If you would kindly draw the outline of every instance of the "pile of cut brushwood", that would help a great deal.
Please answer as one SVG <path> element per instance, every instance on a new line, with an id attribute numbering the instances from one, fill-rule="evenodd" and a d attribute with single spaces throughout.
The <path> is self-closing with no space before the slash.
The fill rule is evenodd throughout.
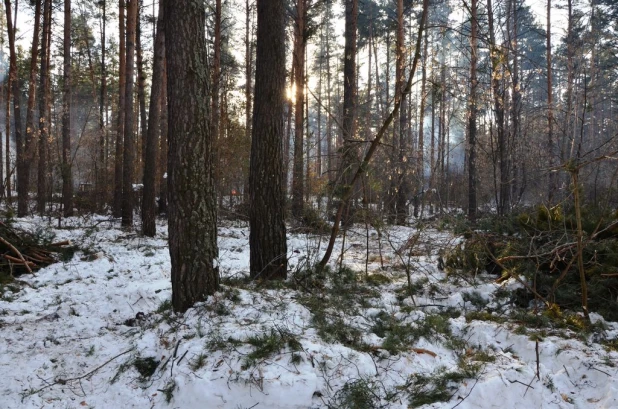
<path id="1" fill-rule="evenodd" d="M 509 220 L 504 218 L 481 221 L 473 228 L 464 233 L 466 240 L 446 255 L 444 264 L 447 271 L 474 274 L 485 272 L 498 275 L 498 283 L 514 277 L 526 287 L 529 301 L 535 298 L 547 305 L 575 311 L 582 311 L 582 287 L 589 311 L 599 313 L 609 320 L 618 320 L 618 211 L 602 211 L 592 208 L 583 208 L 581 214 L 581 242 L 579 246 L 577 222 L 572 209 L 557 206 L 552 208 L 541 206 L 512 216 Z M 527 304 L 526 299 L 521 305 Z"/>
<path id="2" fill-rule="evenodd" d="M 12 277 L 27 273 L 32 273 L 39 269 L 72 256 L 74 248 L 69 241 L 65 241 L 53 242 L 38 235 L 12 226 L 11 225 L 0 221 L 0 275 L 8 276 Z"/>

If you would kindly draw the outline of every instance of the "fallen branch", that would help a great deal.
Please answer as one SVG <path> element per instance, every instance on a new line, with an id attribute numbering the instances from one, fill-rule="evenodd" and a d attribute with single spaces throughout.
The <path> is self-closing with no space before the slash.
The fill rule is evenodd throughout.
<path id="1" fill-rule="evenodd" d="M 30 267 L 27 263 L 28 263 L 24 258 L 20 251 L 8 241 L 4 239 L 4 238 L 0 236 L 0 242 L 2 243 L 10 249 L 18 256 L 20 260 L 25 266 L 29 273 L 32 273 L 32 269 Z M 5 258 L 7 258 L 11 256 L 5 255 Z"/>
<path id="2" fill-rule="evenodd" d="M 61 378 L 57 378 L 53 383 L 50 383 L 39 389 L 28 393 L 24 393 L 22 398 L 22 402 L 26 397 L 34 395 L 40 393 L 40 392 L 56 385 L 65 385 L 71 382 L 80 380 L 88 378 L 101 369 L 116 359 L 134 350 L 134 347 L 130 349 L 120 353 L 109 359 L 105 362 L 92 370 L 80 376 L 66 379 Z"/>

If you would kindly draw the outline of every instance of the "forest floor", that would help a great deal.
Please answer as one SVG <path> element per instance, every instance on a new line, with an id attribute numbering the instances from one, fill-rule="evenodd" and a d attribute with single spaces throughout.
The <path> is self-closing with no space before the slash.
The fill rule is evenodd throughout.
<path id="1" fill-rule="evenodd" d="M 80 249 L 69 262 L 59 262 L 0 288 L 0 408 L 209 408 L 453 408 L 618 408 L 618 323 L 606 321 L 592 312 L 593 326 L 580 326 L 577 314 L 557 317 L 515 305 L 519 283 L 512 279 L 498 286 L 494 276 L 484 274 L 446 273 L 438 269 L 439 255 L 462 240 L 451 233 L 433 228 L 394 227 L 378 232 L 356 225 L 347 235 L 343 260 L 333 260 L 330 270 L 319 274 L 310 269 L 325 248 L 325 237 L 289 232 L 290 278 L 284 283 L 251 282 L 247 279 L 249 258 L 248 229 L 245 223 L 226 221 L 219 228 L 221 291 L 181 316 L 171 312 L 170 262 L 167 246 L 167 225 L 160 221 L 156 239 L 121 230 L 118 223 L 98 216 L 63 220 L 63 229 L 44 218 L 15 219 L 16 226 L 77 244 Z"/>

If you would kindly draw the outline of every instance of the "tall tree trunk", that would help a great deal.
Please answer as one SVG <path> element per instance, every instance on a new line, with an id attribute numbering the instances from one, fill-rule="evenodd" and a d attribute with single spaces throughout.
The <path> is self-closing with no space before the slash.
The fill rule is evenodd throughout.
<path id="1" fill-rule="evenodd" d="M 327 31 L 325 40 L 326 54 L 326 87 L 327 101 L 326 105 L 327 113 L 326 134 L 327 144 L 327 166 L 328 180 L 329 184 L 332 184 L 334 179 L 333 174 L 333 138 L 332 131 L 333 127 L 332 96 L 332 89 L 331 56 L 331 45 L 330 43 L 331 39 L 330 32 Z M 325 24 L 328 30 L 330 31 L 332 14 L 332 3 L 327 2 L 326 7 L 326 13 Z M 329 201 L 330 199 L 331 195 L 329 195 Z"/>
<path id="2" fill-rule="evenodd" d="M 478 86 L 477 75 L 477 45 L 478 37 L 477 0 L 471 0 L 470 6 L 471 14 L 471 32 L 470 45 L 471 49 L 470 64 L 470 78 L 468 102 L 468 204 L 468 216 L 471 221 L 475 221 L 477 216 L 477 197 L 476 152 L 477 114 L 477 90 Z"/>
<path id="3" fill-rule="evenodd" d="M 323 153 L 322 146 L 322 116 L 323 96 L 322 92 L 323 84 L 323 65 L 324 55 L 322 54 L 324 46 L 324 26 L 320 25 L 320 45 L 318 61 L 318 83 L 317 87 L 318 91 L 317 100 L 317 140 L 316 175 L 319 180 L 322 176 L 322 157 Z M 318 209 L 320 209 L 322 196 L 320 192 L 318 199 Z"/>
<path id="4" fill-rule="evenodd" d="M 16 34 L 15 20 L 12 20 L 11 4 L 10 0 L 5 0 L 5 8 L 7 19 L 7 28 L 9 40 L 10 64 L 9 72 L 11 92 L 13 96 L 14 131 L 15 135 L 16 151 L 16 158 L 23 157 L 23 138 L 22 129 L 21 106 L 21 101 L 20 82 L 17 76 L 17 63 L 15 45 L 15 32 Z M 10 199 L 10 175 L 11 177 L 9 155 L 10 149 L 10 128 L 7 127 L 7 188 Z M 10 95 L 7 99 L 7 111 L 10 104 Z M 17 6 L 14 14 L 17 15 Z M 9 119 L 7 118 L 7 124 Z"/>
<path id="5" fill-rule="evenodd" d="M 165 58 L 163 64 L 162 86 L 160 104 L 160 139 L 159 174 L 159 197 L 158 210 L 159 214 L 167 214 L 168 210 L 167 167 L 168 161 L 168 109 L 167 86 L 167 66 Z"/>
<path id="6" fill-rule="evenodd" d="M 306 0 L 296 0 L 296 9 L 294 31 L 294 47 L 293 54 L 295 94 L 294 149 L 292 180 L 292 216 L 296 219 L 301 219 L 303 215 L 304 201 L 304 176 L 303 172 L 304 156 L 304 146 L 303 142 L 304 124 L 304 96 L 305 60 L 306 34 L 305 30 L 306 18 Z"/>
<path id="7" fill-rule="evenodd" d="M 113 212 L 114 217 L 121 217 L 122 213 L 123 199 L 123 164 L 124 128 L 126 105 L 126 41 L 125 18 L 125 0 L 119 0 L 119 91 L 118 114 L 116 131 L 115 152 L 114 183 L 114 189 Z"/>
<path id="8" fill-rule="evenodd" d="M 567 56 L 567 80 L 565 124 L 562 141 L 561 158 L 563 164 L 569 159 L 573 158 L 577 129 L 577 108 L 574 102 L 574 91 L 576 74 L 574 64 L 575 50 L 574 46 L 575 38 L 573 31 L 573 0 L 567 0 L 567 32 L 566 36 Z M 565 173 L 564 178 L 568 185 L 570 181 L 570 176 Z M 570 139 L 571 151 L 567 153 L 568 142 Z"/>
<path id="9" fill-rule="evenodd" d="M 358 0 L 345 0 L 345 24 L 344 35 L 345 39 L 344 52 L 344 69 L 343 67 L 344 81 L 343 112 L 342 124 L 343 144 L 341 158 L 341 167 L 340 171 L 341 177 L 342 191 L 341 196 L 343 197 L 349 194 L 354 195 L 354 186 L 353 184 L 354 172 L 359 160 L 358 155 L 358 141 L 356 131 L 357 89 L 356 74 L 357 68 L 356 64 L 357 44 Z"/>
<path id="10" fill-rule="evenodd" d="M 252 8 L 249 0 L 245 0 L 245 5 L 245 52 L 245 130 L 245 136 L 248 141 L 251 137 L 251 123 L 252 119 L 251 115 L 252 109 L 252 74 L 253 66 L 252 68 L 253 54 L 251 24 L 251 12 Z"/>
<path id="11" fill-rule="evenodd" d="M 0 130 L 0 199 L 5 198 L 5 183 L 4 178 L 3 145 L 3 139 L 2 130 Z M 0 85 L 0 107 L 4 102 L 4 89 L 6 82 Z M 8 117 L 4 122 L 8 122 Z M 0 47 L 2 47 L 2 44 L 0 44 Z"/>
<path id="12" fill-rule="evenodd" d="M 51 34 L 52 12 L 52 7 L 51 0 L 45 0 L 44 4 L 42 33 L 41 64 L 39 91 L 39 135 L 38 146 L 39 150 L 37 194 L 37 211 L 40 215 L 44 213 L 48 194 L 48 172 L 47 154 L 50 136 L 50 118 L 48 114 L 51 99 L 50 90 L 49 78 Z"/>
<path id="13" fill-rule="evenodd" d="M 252 85 L 253 63 L 253 36 L 251 20 L 253 8 L 249 0 L 245 0 L 245 5 L 245 86 L 245 137 L 246 141 L 249 141 L 251 137 L 252 115 Z M 244 203 L 249 203 L 250 198 L 249 193 L 249 183 L 248 176 L 245 180 L 245 185 L 243 191 L 243 199 Z"/>
<path id="14" fill-rule="evenodd" d="M 139 106 L 139 135 L 141 156 L 138 157 L 141 165 L 140 167 L 143 177 L 143 167 L 145 162 L 147 133 L 147 129 L 146 96 L 145 88 L 146 86 L 146 76 L 144 72 L 143 51 L 141 37 L 141 19 L 138 17 L 136 23 L 136 56 L 137 78 L 137 86 Z M 142 0 L 140 0 L 138 4 L 138 16 L 142 7 Z"/>
<path id="15" fill-rule="evenodd" d="M 134 126 L 134 102 L 133 93 L 134 89 L 136 25 L 138 16 L 138 0 L 128 0 L 127 7 L 126 60 L 125 116 L 124 128 L 123 163 L 123 181 L 122 204 L 122 226 L 128 227 L 133 225 L 134 194 L 133 187 L 136 153 L 136 138 Z"/>
<path id="16" fill-rule="evenodd" d="M 38 67 L 39 38 L 41 10 L 41 0 L 36 0 L 35 5 L 34 27 L 30 63 L 30 69 L 28 87 L 28 97 L 26 117 L 26 129 L 25 138 L 22 145 L 17 149 L 18 181 L 18 204 L 17 215 L 22 218 L 28 214 L 29 206 L 30 175 L 31 165 L 34 161 L 35 155 L 34 143 L 35 127 L 36 80 Z"/>
<path id="17" fill-rule="evenodd" d="M 156 209 L 155 198 L 156 194 L 155 183 L 156 181 L 158 136 L 161 124 L 160 121 L 161 115 L 161 100 L 164 70 L 165 48 L 164 11 L 162 0 L 159 5 L 155 43 L 152 81 L 150 99 L 147 136 L 144 159 L 143 193 L 142 208 L 142 224 L 143 234 L 147 236 L 154 237 L 156 232 L 155 217 L 156 219 Z"/>
<path id="18" fill-rule="evenodd" d="M 515 195 L 516 184 L 518 175 L 518 164 L 522 161 L 508 159 L 516 152 L 516 148 L 521 142 L 520 122 L 521 110 L 521 87 L 519 77 L 518 29 L 519 23 L 518 19 L 519 9 L 519 5 L 517 0 L 510 0 L 512 4 L 512 31 L 511 48 L 513 55 L 512 80 L 512 100 L 511 109 L 512 137 L 510 141 L 504 144 L 501 162 L 501 193 L 503 213 L 508 213 L 510 210 L 512 199 Z"/>
<path id="19" fill-rule="evenodd" d="M 552 69 L 551 27 L 551 0 L 547 0 L 547 33 L 546 37 L 547 83 L 547 98 L 548 110 L 547 114 L 548 128 L 547 141 L 548 161 L 548 165 L 550 169 L 554 166 L 554 147 L 553 124 L 554 120 L 553 115 L 553 97 L 552 78 L 553 74 Z M 556 190 L 556 174 L 550 170 L 548 177 L 548 202 L 550 206 L 554 203 Z"/>
<path id="20" fill-rule="evenodd" d="M 428 30 L 426 30 L 424 34 L 424 41 L 421 68 L 421 96 L 419 122 L 417 152 L 417 158 L 416 171 L 418 180 L 417 191 L 415 197 L 414 217 L 422 216 L 424 204 L 424 181 L 425 177 L 424 162 L 424 123 L 427 95 L 426 87 L 427 81 L 427 69 L 428 37 Z M 443 82 L 440 86 L 444 87 Z M 418 207 L 420 207 L 420 213 L 418 208 Z"/>
<path id="21" fill-rule="evenodd" d="M 396 201 L 396 223 L 402 225 L 406 223 L 408 214 L 407 199 L 409 193 L 408 168 L 406 155 L 407 147 L 407 100 L 405 97 L 401 102 L 401 107 L 399 112 L 398 131 L 398 139 L 397 173 L 393 177 L 397 180 Z M 403 0 L 397 0 L 397 17 L 398 23 L 397 28 L 396 47 L 397 51 L 396 56 L 396 98 L 402 95 L 405 84 L 405 59 L 406 53 L 404 31 L 405 33 L 404 20 Z"/>
<path id="22" fill-rule="evenodd" d="M 221 27 L 222 9 L 221 0 L 215 0 L 214 27 L 214 36 L 212 69 L 211 116 L 211 133 L 215 139 L 214 148 L 214 153 L 215 163 L 219 164 L 219 157 L 220 145 L 224 142 L 219 139 L 220 119 L 220 93 L 221 71 L 221 49 L 222 45 L 221 38 Z M 214 170 L 215 174 L 215 182 L 219 185 L 217 189 L 221 202 L 226 195 L 220 173 L 220 166 L 215 166 Z"/>
<path id="23" fill-rule="evenodd" d="M 508 207 L 508 196 L 509 192 L 508 185 L 508 172 L 505 131 L 505 115 L 504 111 L 505 107 L 504 91 L 501 85 L 501 81 L 503 74 L 503 68 L 502 64 L 503 58 L 503 50 L 496 44 L 495 33 L 493 8 L 491 0 L 487 0 L 490 51 L 491 67 L 491 84 L 493 96 L 495 120 L 498 146 L 498 158 L 500 166 L 500 177 L 498 210 L 498 214 L 502 215 L 506 214 Z"/>
<path id="24" fill-rule="evenodd" d="M 218 255 L 216 217 L 216 195 L 214 190 L 212 149 L 214 136 L 210 127 L 210 75 L 208 70 L 205 30 L 205 3 L 193 0 L 167 0 L 165 6 L 166 56 L 168 75 L 169 117 L 169 176 L 168 180 L 169 198 L 169 245 L 171 260 L 172 294 L 172 304 L 175 311 L 184 312 L 195 303 L 214 293 L 219 287 Z"/>
<path id="25" fill-rule="evenodd" d="M 257 0 L 257 38 L 255 94 L 260 96 L 254 102 L 250 170 L 250 274 L 252 278 L 273 279 L 285 279 L 287 275 L 287 249 L 285 223 L 285 199 L 283 179 L 283 162 L 281 142 L 285 133 L 283 120 L 285 111 L 284 93 L 285 89 L 285 8 L 283 0 Z"/>
<path id="26" fill-rule="evenodd" d="M 106 153 L 105 151 L 107 136 L 105 117 L 106 111 L 107 78 L 106 55 L 106 0 L 101 0 L 100 5 L 102 12 L 101 43 L 101 80 L 99 102 L 99 133 L 98 162 L 99 166 L 96 181 L 96 185 L 98 208 L 101 209 L 108 199 L 107 194 L 107 185 L 106 181 L 107 169 Z"/>
<path id="27" fill-rule="evenodd" d="M 68 217 L 73 215 L 73 191 L 72 168 L 71 145 L 71 0 L 64 0 L 64 39 L 63 50 L 64 54 L 63 99 L 62 136 L 62 192 L 64 216 Z"/>
<path id="28" fill-rule="evenodd" d="M 6 182 L 4 183 L 4 187 L 6 191 L 6 195 L 7 203 L 11 203 L 11 173 L 10 146 L 11 124 L 10 105 L 12 82 L 11 75 L 9 74 L 6 84 L 6 112 L 5 116 L 6 120 L 5 129 L 5 150 L 6 154 L 5 158 L 6 174 Z"/>

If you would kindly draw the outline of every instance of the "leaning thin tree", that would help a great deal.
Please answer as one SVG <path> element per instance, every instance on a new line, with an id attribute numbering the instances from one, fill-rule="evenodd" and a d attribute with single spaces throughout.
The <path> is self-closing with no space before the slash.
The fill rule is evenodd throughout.
<path id="1" fill-rule="evenodd" d="M 428 6 L 429 0 L 423 0 L 423 8 L 417 37 L 413 62 L 406 85 L 402 92 L 401 98 L 396 102 L 393 109 L 382 125 L 375 137 L 372 141 L 366 154 L 361 162 L 344 192 L 342 199 L 338 207 L 327 248 L 322 259 L 318 264 L 318 269 L 322 270 L 330 260 L 344 211 L 354 191 L 350 187 L 355 184 L 366 170 L 375 152 L 380 145 L 381 141 L 393 120 L 399 111 L 402 101 L 410 91 L 421 54 L 421 48 L 423 33 L 426 25 Z"/>

